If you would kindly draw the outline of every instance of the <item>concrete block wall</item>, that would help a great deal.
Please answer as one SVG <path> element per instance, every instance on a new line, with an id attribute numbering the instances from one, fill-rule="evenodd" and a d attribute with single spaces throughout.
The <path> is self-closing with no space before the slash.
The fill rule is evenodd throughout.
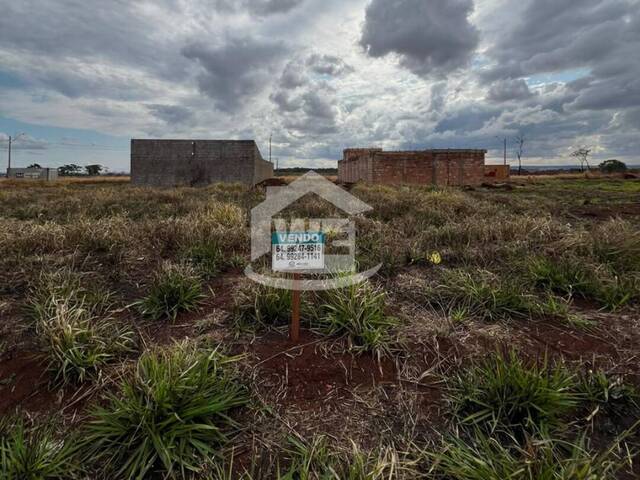
<path id="1" fill-rule="evenodd" d="M 349 149 L 344 151 L 344 159 L 338 163 L 338 180 L 347 183 L 353 183 L 359 181 L 386 184 L 411 184 L 447 186 L 480 185 L 484 180 L 484 172 L 485 150 L 435 150 L 392 152 L 385 152 L 380 149 Z"/>
<path id="2" fill-rule="evenodd" d="M 273 165 L 263 159 L 255 142 L 250 140 L 146 140 L 132 139 L 131 144 L 131 182 L 137 185 L 160 186 L 202 186 L 218 182 L 237 182 L 249 185 L 254 185 L 273 176 Z"/>

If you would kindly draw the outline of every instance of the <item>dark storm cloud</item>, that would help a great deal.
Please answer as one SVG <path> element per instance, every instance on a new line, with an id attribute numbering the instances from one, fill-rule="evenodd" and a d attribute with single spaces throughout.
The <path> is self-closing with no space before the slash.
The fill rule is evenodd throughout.
<path id="1" fill-rule="evenodd" d="M 495 82 L 490 88 L 487 96 L 487 100 L 496 103 L 518 100 L 525 100 L 529 98 L 533 95 L 528 86 L 525 80 L 521 79 L 514 80 L 508 79 Z"/>
<path id="2" fill-rule="evenodd" d="M 151 104 L 147 106 L 149 110 L 154 116 L 170 125 L 186 124 L 191 122 L 193 118 L 193 112 L 188 108 L 178 105 Z"/>
<path id="3" fill-rule="evenodd" d="M 109 59 L 121 63 L 138 64 L 152 66 L 157 72 L 167 68 L 168 50 L 161 48 L 162 38 L 152 38 L 153 24 L 137 10 L 135 4 L 127 0 L 112 0 L 108 2 L 67 0 L 22 0 L 4 3 L 0 15 L 0 46 L 18 51 L 43 54 L 50 58 L 55 56 L 74 57 L 94 57 L 100 59 Z"/>
<path id="4" fill-rule="evenodd" d="M 227 12 L 231 12 L 235 13 L 245 11 L 258 16 L 265 16 L 284 13 L 288 12 L 303 3 L 306 0 L 216 0 L 214 4 L 218 11 Z"/>
<path id="5" fill-rule="evenodd" d="M 279 63 L 280 58 L 285 54 L 286 50 L 283 44 L 259 40 L 249 37 L 243 38 L 232 38 L 220 47 L 211 47 L 202 43 L 193 43 L 183 48 L 182 53 L 186 58 L 193 60 L 199 64 L 202 70 L 197 78 L 199 89 L 214 100 L 217 108 L 227 112 L 237 111 L 251 97 L 262 90 L 269 84 L 272 73 Z"/>
<path id="6" fill-rule="evenodd" d="M 403 66 L 420 75 L 437 74 L 444 74 L 468 64 L 478 44 L 479 34 L 476 28 L 469 22 L 468 17 L 473 9 L 473 0 L 372 0 L 366 10 L 366 16 L 360 43 L 371 57 L 381 57 L 394 53 L 399 55 Z"/>
<path id="7" fill-rule="evenodd" d="M 484 127 L 486 123 L 499 116 L 499 110 L 482 106 L 469 106 L 468 108 L 448 113 L 445 118 L 439 121 L 435 128 L 435 133 L 442 133 L 450 131 L 459 134 L 463 134 L 473 132 L 479 130 Z"/>
<path id="8" fill-rule="evenodd" d="M 576 94 L 567 107 L 574 110 L 586 109 L 593 110 L 625 108 L 640 105 L 640 63 L 635 60 L 640 49 L 640 6 L 636 0 L 569 0 L 562 2 L 555 0 L 530 0 L 524 14 L 516 19 L 514 26 L 496 41 L 487 51 L 494 64 L 481 73 L 481 77 L 487 82 L 503 79 L 512 79 L 539 74 L 559 73 L 575 70 L 584 71 L 582 78 L 570 83 L 567 87 Z"/>

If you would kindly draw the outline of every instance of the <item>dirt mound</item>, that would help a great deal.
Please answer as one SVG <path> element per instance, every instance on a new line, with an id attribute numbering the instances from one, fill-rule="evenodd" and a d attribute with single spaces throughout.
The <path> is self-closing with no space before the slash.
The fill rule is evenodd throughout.
<path id="1" fill-rule="evenodd" d="M 370 354 L 354 355 L 347 353 L 332 353 L 321 349 L 320 338 L 308 332 L 303 332 L 299 346 L 295 346 L 284 336 L 277 334 L 270 334 L 259 339 L 248 347 L 248 351 L 255 360 L 254 368 L 258 382 L 274 397 L 274 401 L 279 404 L 324 403 L 334 399 L 350 396 L 350 391 L 356 388 L 365 388 L 384 383 L 393 383 L 396 379 L 396 371 L 394 363 L 390 360 L 384 359 L 379 360 Z"/>

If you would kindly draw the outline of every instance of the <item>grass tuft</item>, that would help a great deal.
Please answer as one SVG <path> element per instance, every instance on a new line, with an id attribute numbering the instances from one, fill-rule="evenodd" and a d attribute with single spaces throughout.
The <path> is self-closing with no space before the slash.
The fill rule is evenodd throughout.
<path id="1" fill-rule="evenodd" d="M 52 317 L 38 322 L 36 330 L 42 342 L 49 361 L 49 369 L 54 372 L 56 381 L 65 384 L 76 382 L 82 382 L 90 378 L 99 378 L 103 366 L 115 360 L 118 355 L 134 351 L 136 347 L 136 335 L 131 329 L 117 324 L 112 318 L 98 318 L 91 315 L 90 311 L 78 305 L 63 300 L 56 303 L 56 311 Z"/>
<path id="2" fill-rule="evenodd" d="M 291 290 L 278 289 L 258 284 L 251 283 L 240 291 L 235 302 L 233 319 L 234 327 L 239 331 L 252 331 L 257 328 L 278 327 L 289 324 L 291 316 L 292 294 Z M 301 307 L 304 311 L 303 316 L 307 314 L 306 304 L 303 300 Z"/>
<path id="3" fill-rule="evenodd" d="M 95 461 L 98 468 L 105 468 L 114 474 L 113 478 L 142 479 L 152 472 L 163 472 L 167 477 L 178 476 L 182 478 L 189 472 L 198 472 L 218 455 L 218 447 L 227 441 L 229 432 L 238 427 L 229 415 L 232 410 L 247 403 L 249 394 L 233 375 L 232 364 L 238 360 L 224 355 L 218 350 L 202 350 L 186 342 L 167 349 L 145 353 L 139 360 L 133 375 L 123 381 L 118 392 L 109 394 L 104 407 L 96 407 L 87 426 L 84 445 L 86 458 Z"/>
<path id="4" fill-rule="evenodd" d="M 451 379 L 449 397 L 454 413 L 461 423 L 478 427 L 490 432 L 501 431 L 512 431 L 519 434 L 525 432 L 544 431 L 557 426 L 562 415 L 570 411 L 577 406 L 582 397 L 576 393 L 577 379 L 561 365 L 550 366 L 546 359 L 542 364 L 528 363 L 519 358 L 516 352 L 512 351 L 507 354 L 497 353 L 463 371 Z"/>
<path id="5" fill-rule="evenodd" d="M 432 478 L 440 479 L 471 480 L 601 480 L 615 478 L 615 474 L 623 468 L 625 462 L 611 453 L 613 448 L 601 454 L 595 454 L 589 450 L 583 437 L 572 443 L 546 438 L 531 440 L 525 448 L 504 446 L 497 439 L 488 437 L 481 433 L 477 432 L 472 438 L 466 441 L 458 437 L 448 437 L 441 452 L 427 453 L 426 457 L 434 463 L 431 469 Z"/>
<path id="6" fill-rule="evenodd" d="M 196 271 L 205 279 L 210 279 L 219 274 L 223 267 L 224 257 L 222 250 L 217 243 L 208 241 L 196 244 L 186 249 L 183 255 L 184 259 L 191 264 Z"/>
<path id="7" fill-rule="evenodd" d="M 154 277 L 148 295 L 137 303 L 141 313 L 155 320 L 166 319 L 174 321 L 179 313 L 195 310 L 204 298 L 202 281 L 193 268 L 187 265 L 181 264 L 165 263 Z"/>
<path id="8" fill-rule="evenodd" d="M 386 295 L 383 290 L 373 286 L 368 282 L 322 292 L 319 298 L 320 305 L 315 322 L 316 328 L 329 335 L 340 335 L 347 334 L 356 351 L 370 351 L 380 355 L 390 352 L 392 340 L 391 331 L 398 323 L 397 319 L 386 314 Z"/>
<path id="9" fill-rule="evenodd" d="M 57 437 L 55 427 L 50 423 L 31 426 L 26 424 L 22 418 L 17 419 L 4 417 L 0 419 L 0 478 L 10 480 L 58 480 L 79 478 L 80 468 L 75 459 L 77 443 L 73 439 L 62 440 Z"/>

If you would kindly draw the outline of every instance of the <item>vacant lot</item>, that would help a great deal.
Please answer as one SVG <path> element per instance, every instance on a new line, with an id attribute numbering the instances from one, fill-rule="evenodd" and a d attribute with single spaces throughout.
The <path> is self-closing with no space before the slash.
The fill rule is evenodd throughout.
<path id="1" fill-rule="evenodd" d="M 241 274 L 249 256 L 249 210 L 264 199 L 264 192 L 231 185 L 169 190 L 134 188 L 124 181 L 51 184 L 0 183 L 0 478 L 107 478 L 380 479 L 411 478 L 500 480 L 637 478 L 640 410 L 640 182 L 636 180 L 541 178 L 507 189 L 444 190 L 356 185 L 351 191 L 376 209 L 358 220 L 358 262 L 361 270 L 383 262 L 381 273 L 365 285 L 324 293 L 303 295 L 303 338 L 299 347 L 287 340 L 290 294 L 253 285 Z M 283 214 L 319 218 L 337 212 L 325 201 L 307 196 Z"/>

